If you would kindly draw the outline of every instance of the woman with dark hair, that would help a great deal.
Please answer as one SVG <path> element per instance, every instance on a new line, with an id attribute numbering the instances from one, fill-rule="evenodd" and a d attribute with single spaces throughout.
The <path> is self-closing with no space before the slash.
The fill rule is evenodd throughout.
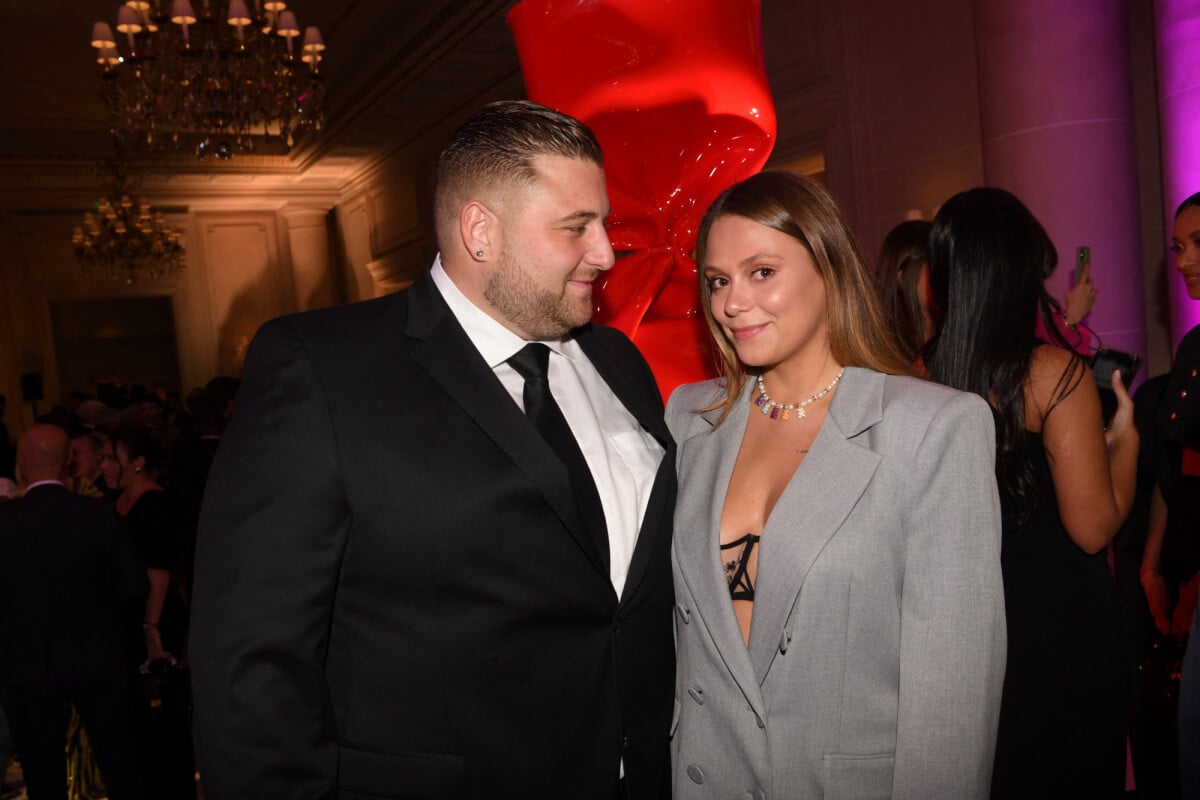
<path id="1" fill-rule="evenodd" d="M 1058 308 L 1042 286 L 1057 264 L 1056 251 L 1042 226 L 1017 198 L 1001 189 L 979 188 L 955 195 L 937 213 L 930 239 L 930 275 L 937 306 L 944 315 L 926 365 L 931 379 L 989 400 L 996 418 L 996 471 L 1004 514 L 1003 562 L 1009 649 L 992 792 L 992 798 L 1119 797 L 1123 789 L 1125 761 L 1125 709 L 1128 674 L 1119 627 L 1116 589 L 1103 551 L 1128 513 L 1133 499 L 1138 444 L 1131 401 L 1116 373 L 1111 380 L 1119 408 L 1106 431 L 1097 388 L 1085 363 L 1071 351 L 1052 322 Z M 1034 336 L 1037 315 L 1058 347 L 1046 345 Z"/>
<path id="2" fill-rule="evenodd" d="M 173 573 L 180 563 L 180 535 L 178 514 L 171 499 L 157 480 L 162 450 L 151 434 L 138 428 L 118 433 L 114 449 L 120 470 L 118 479 L 121 492 L 116 501 L 116 509 L 129 528 L 142 563 L 146 566 L 150 585 L 141 623 L 145 638 L 140 653 L 142 659 L 156 660 L 170 654 L 181 654 L 186 630 L 186 612 L 172 582 Z"/>
<path id="3" fill-rule="evenodd" d="M 187 717 L 186 677 L 164 663 L 184 655 L 188 615 L 180 582 L 182 530 L 179 508 L 156 479 L 162 459 L 162 447 L 144 427 L 119 432 L 115 438 L 116 472 L 121 492 L 116 501 L 116 512 L 125 520 L 149 579 L 150 590 L 142 607 L 138 609 L 140 620 L 133 620 L 134 631 L 140 623 L 141 639 L 133 645 L 134 663 L 143 665 L 144 677 L 135 682 L 131 712 L 135 742 L 149 796 L 169 800 L 195 798 L 194 770 L 190 724 Z"/>
<path id="4" fill-rule="evenodd" d="M 672 740 L 675 798 L 773 797 L 938 798 L 980 797 L 988 787 L 1005 651 L 999 555 L 999 506 L 992 470 L 994 440 L 988 407 L 980 399 L 905 376 L 911 369 L 888 335 L 868 269 L 834 203 L 821 187 L 799 175 L 766 171 L 733 186 L 714 201 L 700 225 L 697 250 L 702 307 L 725 372 L 722 378 L 678 388 L 668 405 L 667 420 L 680 449 L 673 563 L 678 608 L 677 717 Z"/>
<path id="5" fill-rule="evenodd" d="M 922 350 L 934 333 L 933 313 L 929 306 L 930 298 L 928 276 L 928 237 L 932 223 L 922 220 L 908 220 L 895 226 L 885 237 L 876 269 L 876 279 L 888 325 L 902 354 L 914 364 L 920 365 Z"/>

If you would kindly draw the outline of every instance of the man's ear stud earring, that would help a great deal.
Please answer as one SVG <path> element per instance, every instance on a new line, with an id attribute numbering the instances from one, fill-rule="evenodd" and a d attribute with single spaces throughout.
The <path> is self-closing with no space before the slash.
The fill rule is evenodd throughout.
<path id="1" fill-rule="evenodd" d="M 475 251 L 475 255 L 478 257 L 482 258 L 484 255 L 484 251 L 481 249 L 479 249 Z"/>

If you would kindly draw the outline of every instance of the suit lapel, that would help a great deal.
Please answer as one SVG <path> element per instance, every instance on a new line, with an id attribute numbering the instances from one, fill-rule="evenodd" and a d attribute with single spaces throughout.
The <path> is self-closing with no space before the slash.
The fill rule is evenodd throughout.
<path id="1" fill-rule="evenodd" d="M 740 686 L 748 702 L 764 719 L 766 711 L 752 663 L 730 600 L 729 589 L 719 555 L 720 523 L 724 500 L 747 422 L 749 405 L 744 394 L 722 425 L 711 432 L 692 437 L 681 444 L 679 484 L 683 489 L 677 501 L 675 552 L 681 574 L 696 601 L 697 609 L 730 674 Z M 703 416 L 711 423 L 715 422 L 716 412 L 706 412 Z"/>
<path id="2" fill-rule="evenodd" d="M 413 348 L 413 358 L 447 394 L 536 484 L 551 507 L 562 520 L 573 538 L 598 570 L 607 578 L 609 574 L 579 516 L 566 470 L 530 424 L 486 363 L 449 310 L 426 272 L 409 290 L 410 312 L 405 334 L 420 341 Z"/>
<path id="3" fill-rule="evenodd" d="M 665 450 L 641 524 L 622 593 L 622 600 L 633 596 L 650 562 L 659 538 L 670 536 L 675 484 L 674 468 L 675 449 L 664 419 L 661 404 L 651 405 L 645 386 L 640 389 L 630 379 L 629 371 L 634 365 L 623 363 L 597 340 L 590 325 L 578 332 L 576 340 L 586 356 L 623 406 L 631 413 L 644 430 L 651 434 Z"/>
<path id="4" fill-rule="evenodd" d="M 796 602 L 809 569 L 852 510 L 870 482 L 880 460 L 877 453 L 849 440 L 881 420 L 884 375 L 864 370 L 848 368 L 811 450 L 780 498 L 767 521 L 762 537 L 749 651 L 758 682 L 763 682 L 782 643 L 786 621 Z"/>

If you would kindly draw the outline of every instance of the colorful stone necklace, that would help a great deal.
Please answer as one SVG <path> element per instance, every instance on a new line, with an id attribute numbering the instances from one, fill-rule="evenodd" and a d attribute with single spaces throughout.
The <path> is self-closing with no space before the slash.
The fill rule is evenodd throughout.
<path id="1" fill-rule="evenodd" d="M 843 367 L 831 382 L 823 389 L 802 401 L 784 405 L 770 399 L 765 390 L 762 374 L 757 375 L 757 389 L 760 396 L 753 402 L 760 410 L 762 414 L 767 415 L 772 419 L 788 420 L 793 410 L 797 411 L 796 419 L 803 419 L 806 415 L 805 408 L 823 397 L 835 388 L 843 376 L 845 368 Z"/>

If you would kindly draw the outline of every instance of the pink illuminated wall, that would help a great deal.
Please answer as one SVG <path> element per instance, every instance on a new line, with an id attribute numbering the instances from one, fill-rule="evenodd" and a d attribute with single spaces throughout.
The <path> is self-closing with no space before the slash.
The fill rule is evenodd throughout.
<path id="1" fill-rule="evenodd" d="M 710 377 L 714 367 L 700 310 L 694 254 L 696 229 L 706 207 L 723 189 L 758 171 L 768 158 L 776 133 L 775 112 L 762 61 L 759 0 L 522 0 L 509 14 L 529 98 L 577 117 L 592 128 L 603 147 L 612 213 L 607 226 L 620 261 L 604 278 L 595 319 L 619 327 L 639 346 L 654 370 L 664 396 L 678 384 Z"/>
<path id="2" fill-rule="evenodd" d="M 1020 198 L 1043 224 L 1058 250 L 1059 267 L 1046 283 L 1048 291 L 1061 300 L 1071 281 L 1076 246 L 1091 246 L 1093 278 L 1101 291 L 1096 305 L 1086 321 L 1107 347 L 1147 354 L 1144 290 L 1141 272 L 1138 189 L 1127 8 L 1125 0 L 1057 0 L 1051 3 L 1005 0 L 975 0 L 981 130 L 986 184 L 1005 188 Z"/>
<path id="3" fill-rule="evenodd" d="M 1158 0 L 1155 4 L 1157 39 L 1158 80 L 1164 213 L 1169 238 L 1175 210 L 1182 200 L 1200 190 L 1200 0 Z M 1172 346 L 1176 345 L 1186 332 L 1200 323 L 1200 303 L 1189 299 L 1182 279 L 1174 268 L 1173 257 L 1168 253 L 1167 262 L 1171 315 Z"/>

